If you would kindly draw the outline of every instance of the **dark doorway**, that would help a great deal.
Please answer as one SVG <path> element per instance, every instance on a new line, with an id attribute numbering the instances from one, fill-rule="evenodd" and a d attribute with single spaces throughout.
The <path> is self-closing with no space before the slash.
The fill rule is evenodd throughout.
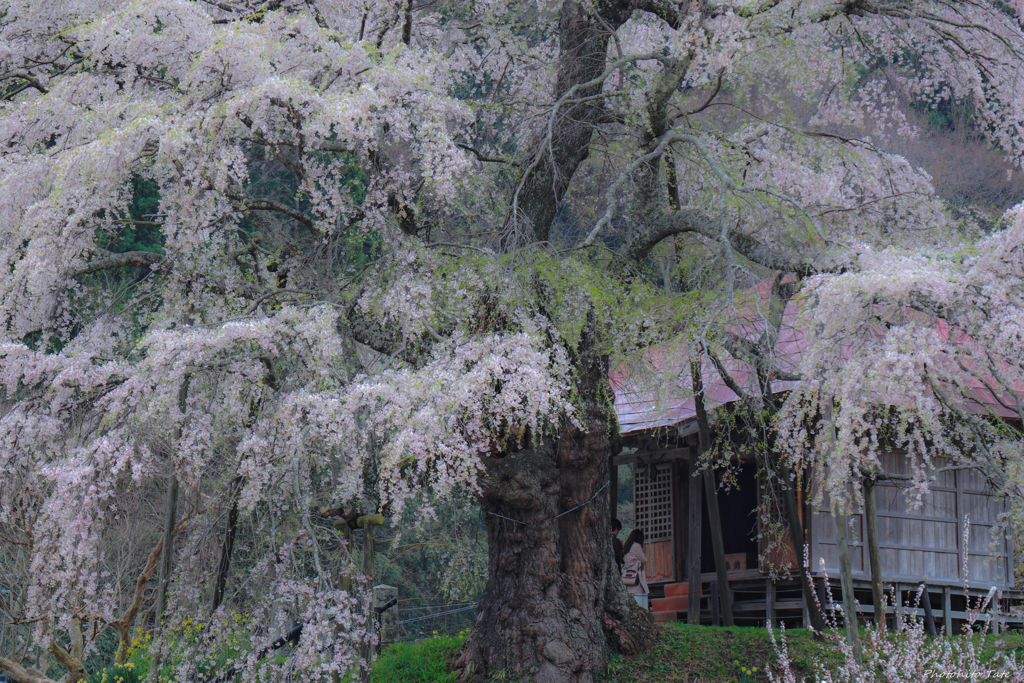
<path id="1" fill-rule="evenodd" d="M 727 493 L 721 487 L 723 470 L 715 470 L 715 478 L 719 486 L 717 493 L 722 529 L 724 550 L 725 554 L 745 553 L 754 561 L 746 566 L 755 569 L 758 550 L 757 537 L 757 490 L 756 465 L 752 463 L 741 464 L 735 475 L 735 482 Z M 715 571 L 714 556 L 706 498 L 702 518 L 701 547 L 701 572 L 706 573 Z"/>

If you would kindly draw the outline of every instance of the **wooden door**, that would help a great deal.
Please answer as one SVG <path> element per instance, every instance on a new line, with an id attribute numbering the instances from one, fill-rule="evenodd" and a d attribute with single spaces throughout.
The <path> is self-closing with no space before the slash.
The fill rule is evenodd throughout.
<path id="1" fill-rule="evenodd" d="M 651 480 L 649 465 L 638 463 L 634 467 L 634 506 L 636 527 L 642 530 L 645 536 L 645 550 L 648 557 L 647 578 L 649 584 L 675 580 L 675 545 L 673 483 L 673 468 L 669 462 L 656 466 L 656 476 Z"/>

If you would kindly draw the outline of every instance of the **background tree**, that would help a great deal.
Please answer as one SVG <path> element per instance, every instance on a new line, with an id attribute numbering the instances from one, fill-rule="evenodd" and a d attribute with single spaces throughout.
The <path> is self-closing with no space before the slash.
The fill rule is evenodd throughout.
<path id="1" fill-rule="evenodd" d="M 350 669 L 364 635 L 362 609 L 330 565 L 325 543 L 340 543 L 314 509 L 381 510 L 395 516 L 427 491 L 440 496 L 465 484 L 478 495 L 487 526 L 490 564 L 479 617 L 459 662 L 466 676 L 504 670 L 538 681 L 590 681 L 604 667 L 607 644 L 634 653 L 646 644 L 651 624 L 615 579 L 606 526 L 609 443 L 615 432 L 609 366 L 642 366 L 652 345 L 702 337 L 752 284 L 782 272 L 821 289 L 874 268 L 895 253 L 957 269 L 977 231 L 950 220 L 923 172 L 848 130 L 853 123 L 911 135 L 895 94 L 971 101 L 980 126 L 1009 157 L 1020 157 L 1018 78 L 1022 35 L 1015 15 L 990 2 L 863 1 L 462 3 L 228 2 L 83 2 L 76 4 L 7 3 L 0 12 L 4 155 L 0 163 L 0 308 L 4 401 L 0 524 L 19 530 L 31 561 L 24 615 L 38 644 L 55 649 L 80 620 L 113 625 L 108 579 L 100 570 L 121 491 L 179 481 L 192 520 L 167 557 L 176 560 L 163 632 L 210 608 L 202 577 L 216 575 L 217 553 L 200 549 L 225 529 L 218 511 L 235 507 L 266 539 L 250 557 L 254 653 L 293 618 L 307 621 L 300 647 L 286 666 L 312 676 Z M 122 245 L 111 237 L 152 223 L 160 230 Z M 132 214 L 133 196 L 159 197 L 158 210 Z M 213 630 L 193 646 L 211 649 L 230 633 Z M 889 64 L 886 78 L 864 79 L 866 65 Z M 177 676 L 193 675 L 198 659 L 183 655 Z M 1017 232 L 999 232 L 1009 260 Z M 813 402 L 801 400 L 794 415 L 814 415 Z M 842 324 L 833 306 L 822 326 Z"/>

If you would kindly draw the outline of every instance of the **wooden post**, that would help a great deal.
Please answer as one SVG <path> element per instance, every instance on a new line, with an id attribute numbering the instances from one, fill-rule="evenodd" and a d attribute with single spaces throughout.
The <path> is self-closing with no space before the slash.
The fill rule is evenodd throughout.
<path id="1" fill-rule="evenodd" d="M 398 608 L 393 606 L 377 616 L 379 635 L 377 649 L 378 655 L 385 644 L 389 644 L 396 639 L 397 634 Z M 378 609 L 393 600 L 397 603 L 398 595 L 398 588 L 393 586 L 381 584 L 373 587 L 373 607 L 376 615 Z"/>
<path id="2" fill-rule="evenodd" d="M 352 549 L 352 531 L 346 519 L 342 518 L 333 522 L 334 528 L 338 531 L 345 543 L 345 550 L 351 557 Z M 341 576 L 339 582 L 339 588 L 347 593 L 351 591 L 351 576 L 346 569 Z"/>
<path id="3" fill-rule="evenodd" d="M 709 516 L 709 524 L 715 561 L 716 574 L 721 592 L 721 605 L 727 627 L 733 625 L 732 603 L 724 555 L 724 543 L 717 497 L 716 485 L 713 471 L 709 469 L 703 473 L 704 486 Z M 698 428 L 699 444 L 699 453 L 702 455 L 710 449 L 710 428 L 703 398 L 704 391 L 698 361 L 691 361 L 691 371 L 694 393 L 695 411 Z M 713 613 L 717 613 L 718 604 L 712 605 Z"/>
<path id="4" fill-rule="evenodd" d="M 937 636 L 936 630 L 926 579 L 921 585 L 921 599 L 924 610 L 924 621 L 927 632 L 931 637 Z"/>
<path id="5" fill-rule="evenodd" d="M 1001 596 L 1001 592 L 997 591 L 993 597 L 991 602 L 990 611 L 991 617 L 990 622 L 992 625 L 992 634 L 999 635 L 1001 631 L 1000 626 L 1000 617 L 999 604 Z"/>
<path id="6" fill-rule="evenodd" d="M 803 567 L 802 560 L 806 543 L 802 522 L 799 515 L 799 504 L 793 488 L 796 481 L 787 465 L 776 463 L 778 478 L 781 484 L 785 515 L 793 543 L 795 554 L 799 567 L 798 572 L 802 593 L 802 597 L 807 608 L 811 626 L 818 635 L 824 631 L 824 623 L 821 615 L 814 603 L 811 584 L 805 574 L 807 568 Z"/>
<path id="7" fill-rule="evenodd" d="M 688 551 L 687 555 L 688 581 L 688 623 L 692 625 L 700 625 L 701 593 L 701 564 L 702 488 L 700 479 L 696 476 L 696 467 L 695 457 L 689 461 L 688 474 L 688 496 L 689 500 L 688 529 Z"/>
<path id="8" fill-rule="evenodd" d="M 898 581 L 895 585 L 895 592 L 896 598 L 895 613 L 896 619 L 895 630 L 899 631 L 903 630 L 904 614 L 903 596 L 901 586 Z"/>
<path id="9" fill-rule="evenodd" d="M 371 585 L 373 584 L 375 572 L 374 568 L 375 556 L 374 527 L 379 524 L 383 523 L 383 518 L 381 514 L 364 516 L 357 519 L 357 523 L 364 531 L 363 556 L 363 575 L 368 578 Z"/>
<path id="10" fill-rule="evenodd" d="M 714 626 L 721 626 L 719 607 L 719 585 L 717 581 L 710 581 L 710 591 L 709 604 L 711 616 L 711 624 Z"/>
<path id="11" fill-rule="evenodd" d="M 827 610 L 829 605 L 828 590 L 824 576 L 817 576 L 813 587 L 817 598 L 817 603 L 812 605 L 812 609 L 818 609 L 818 605 L 820 605 L 820 610 Z M 824 621 L 824 614 L 821 614 L 822 617 Z"/>
<path id="12" fill-rule="evenodd" d="M 341 509 L 330 511 L 322 509 L 321 514 L 326 516 L 335 513 L 340 515 L 340 519 L 336 519 L 333 523 L 334 528 L 341 536 L 344 542 L 344 549 L 341 562 L 343 569 L 338 582 L 340 590 L 351 593 L 351 578 L 347 563 L 344 557 L 345 552 L 350 558 L 352 553 L 352 530 L 349 524 L 349 520 Z M 332 683 L 341 683 L 341 673 L 334 671 L 331 675 Z M 335 625 L 334 630 L 334 637 L 336 644 L 340 639 L 340 626 Z"/>
<path id="13" fill-rule="evenodd" d="M 766 581 L 766 615 L 769 626 L 774 626 L 775 622 L 775 609 L 776 587 L 774 581 L 769 577 Z"/>
<path id="14" fill-rule="evenodd" d="M 871 477 L 866 477 L 863 482 L 863 488 L 865 504 L 865 522 L 870 565 L 872 596 L 874 611 L 874 620 L 877 627 L 883 624 L 885 620 L 884 597 L 882 583 L 882 570 L 881 565 L 876 503 L 875 480 Z"/>
<path id="15" fill-rule="evenodd" d="M 858 624 L 854 600 L 854 594 L 848 538 L 848 519 L 841 509 L 838 502 L 833 502 L 832 508 L 836 529 L 836 538 L 839 562 L 844 618 L 846 626 L 847 640 L 854 653 L 858 665 L 862 665 L 862 655 L 859 639 Z"/>
<path id="16" fill-rule="evenodd" d="M 384 517 L 380 513 L 358 517 L 356 521 L 357 526 L 364 529 L 362 573 L 370 588 L 374 585 L 374 564 L 375 558 L 374 527 L 384 522 Z M 372 668 L 372 663 L 375 652 L 373 644 L 367 641 L 361 647 L 362 662 L 360 668 L 360 677 L 361 683 L 370 683 Z M 368 620 L 371 624 L 375 623 L 377 614 L 370 614 Z"/>
<path id="17" fill-rule="evenodd" d="M 732 603 L 724 554 L 724 543 L 713 471 L 707 470 L 703 474 L 704 485 L 709 515 L 709 524 L 711 533 L 717 578 L 717 583 L 720 588 L 721 607 L 726 626 L 733 626 L 734 622 L 732 610 Z"/>
<path id="18" fill-rule="evenodd" d="M 944 626 L 945 631 L 944 635 L 948 637 L 952 635 L 952 621 L 951 598 L 951 591 L 949 586 L 943 586 L 942 590 L 943 598 Z"/>
<path id="19" fill-rule="evenodd" d="M 679 502 L 674 508 L 673 528 L 675 532 L 673 541 L 674 561 L 674 570 L 673 581 L 678 582 L 687 582 L 688 578 L 686 561 L 689 545 L 689 530 L 686 523 L 689 506 L 688 484 L 687 477 L 689 466 L 687 460 L 673 460 L 673 482 L 672 487 L 674 499 Z"/>

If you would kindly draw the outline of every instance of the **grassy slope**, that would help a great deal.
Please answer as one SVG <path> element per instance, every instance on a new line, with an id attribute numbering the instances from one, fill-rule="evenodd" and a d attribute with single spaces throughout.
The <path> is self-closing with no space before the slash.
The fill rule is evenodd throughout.
<path id="1" fill-rule="evenodd" d="M 764 667 L 774 665 L 777 660 L 767 632 L 763 629 L 695 627 L 671 624 L 659 630 L 659 638 L 652 649 L 637 657 L 613 656 L 607 673 L 600 683 L 726 683 L 736 681 L 747 683 L 768 681 Z M 449 672 L 449 664 L 462 642 L 461 637 L 441 637 L 413 645 L 397 645 L 388 649 L 375 665 L 372 683 L 455 683 L 455 676 Z M 812 661 L 819 660 L 831 669 L 841 666 L 841 657 L 829 643 L 815 642 L 809 632 L 801 629 L 786 632 L 791 658 L 798 673 L 810 677 L 813 672 Z M 1013 650 L 1019 661 L 1024 658 L 1024 635 L 1015 633 L 1007 636 L 988 636 L 982 657 L 986 659 L 1000 651 Z"/>

